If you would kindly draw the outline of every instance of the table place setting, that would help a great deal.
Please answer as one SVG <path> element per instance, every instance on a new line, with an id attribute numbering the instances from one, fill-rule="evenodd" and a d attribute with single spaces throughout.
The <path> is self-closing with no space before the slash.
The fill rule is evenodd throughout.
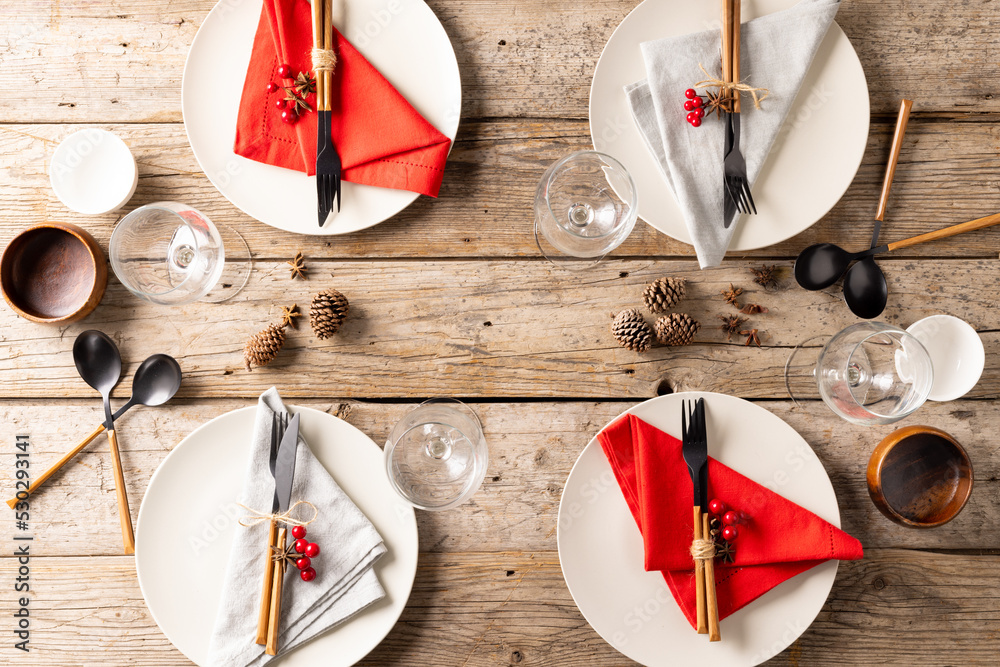
<path id="1" fill-rule="evenodd" d="M 981 589 L 988 550 L 967 536 L 990 529 L 994 471 L 986 433 L 993 391 L 994 301 L 944 274 L 991 276 L 990 249 L 948 250 L 932 269 L 890 253 L 1000 225 L 1000 214 L 968 208 L 958 219 L 900 240 L 886 240 L 892 196 L 905 197 L 948 169 L 946 152 L 908 157 L 983 119 L 936 116 L 927 84 L 900 76 L 886 36 L 865 43 L 865 68 L 845 30 L 883 10 L 830 0 L 646 0 L 586 10 L 621 23 L 568 60 L 548 47 L 567 37 L 550 25 L 541 37 L 535 4 L 504 8 L 404 0 L 220 0 L 200 20 L 185 51 L 176 128 L 185 138 L 200 171 L 155 172 L 137 137 L 155 123 L 113 99 L 105 127 L 70 128 L 45 142 L 48 204 L 7 195 L 15 213 L 40 203 L 43 219 L 14 228 L 0 258 L 0 290 L 10 311 L 2 351 L 12 388 L 4 398 L 19 443 L 55 434 L 42 455 L 3 477 L 17 524 L 41 564 L 30 599 L 39 659 L 56 666 L 65 650 L 78 662 L 242 667 L 377 664 L 605 664 L 623 658 L 648 667 L 754 667 L 783 653 L 790 662 L 851 661 L 830 646 L 868 645 L 934 609 L 969 611 L 947 595 Z M 562 116 L 545 116 L 538 96 L 562 78 L 600 50 L 586 99 L 589 140 L 568 94 Z M 493 230 L 433 257 L 429 233 L 457 210 Z M 437 200 L 451 171 L 464 179 L 455 209 L 423 207 L 413 222 L 363 234 L 424 196 Z M 67 641 L 58 609 L 114 608 L 116 621 Z M 462 109 L 461 60 L 475 112 L 464 155 L 449 166 Z M 628 257 L 612 257 L 640 223 L 691 248 L 626 245 Z M 60 559 L 79 557 L 95 568 L 72 566 L 73 599 L 60 600 Z M 786 242 L 821 222 L 795 250 L 733 257 Z M 867 213 L 885 160 L 868 249 Z M 139 346 L 164 350 L 134 366 L 127 360 Z M 306 321 L 319 346 L 310 349 L 293 332 Z M 135 588 L 109 596 L 108 571 Z M 238 351 L 237 328 L 263 324 Z M 134 422 L 122 418 L 136 406 L 158 409 Z M 478 171 L 503 178 L 478 192 Z M 322 280 L 309 302 L 295 287 Z M 908 646 L 885 660 L 923 658 Z M 18 186 L 20 165 L 0 174 Z M 86 449 L 106 433 L 108 450 Z M 898 277 L 923 271 L 912 288 Z M 128 400 L 118 386 L 132 373 Z"/>

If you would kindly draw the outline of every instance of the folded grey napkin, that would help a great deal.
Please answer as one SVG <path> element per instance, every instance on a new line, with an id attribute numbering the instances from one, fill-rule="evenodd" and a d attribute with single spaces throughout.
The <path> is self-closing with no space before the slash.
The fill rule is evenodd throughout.
<path id="1" fill-rule="evenodd" d="M 648 78 L 625 87 L 634 120 L 681 209 L 702 268 L 720 265 L 737 225 L 724 229 L 724 192 L 723 175 L 724 123 L 713 117 L 694 129 L 685 120 L 683 91 L 706 78 L 698 66 L 702 64 L 713 78 L 721 78 L 719 60 L 721 37 L 719 29 L 641 43 Z M 770 91 L 760 110 L 755 109 L 751 97 L 744 95 L 741 112 L 741 150 L 746 160 L 749 181 L 753 185 L 782 126 L 810 66 L 838 10 L 840 0 L 802 0 L 794 7 L 744 23 L 741 35 L 741 77 L 744 83 Z M 751 216 L 743 224 L 754 224 Z"/>
<path id="2" fill-rule="evenodd" d="M 318 575 L 312 582 L 302 582 L 295 567 L 286 571 L 283 590 L 279 642 L 279 656 L 318 636 L 386 595 L 373 568 L 375 561 L 385 553 L 386 547 L 374 527 L 331 477 L 300 435 L 291 498 L 292 504 L 300 500 L 311 502 L 318 510 L 317 518 L 307 526 L 307 540 L 319 544 L 321 551 L 313 563 Z M 213 666 L 239 667 L 264 665 L 273 659 L 255 642 L 268 539 L 268 522 L 260 522 L 250 527 L 237 526 L 225 576 L 226 583 L 210 641 L 209 664 Z M 276 389 L 272 388 L 260 396 L 257 410 L 251 457 L 238 503 L 265 513 L 271 510 L 275 482 L 268 467 L 272 413 L 286 410 Z M 307 519 L 311 512 L 307 510 L 303 518 Z"/>

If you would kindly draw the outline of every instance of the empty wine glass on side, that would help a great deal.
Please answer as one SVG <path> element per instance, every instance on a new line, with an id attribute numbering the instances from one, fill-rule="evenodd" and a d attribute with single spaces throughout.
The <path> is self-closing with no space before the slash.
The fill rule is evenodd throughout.
<path id="1" fill-rule="evenodd" d="M 219 302 L 232 298 L 246 285 L 252 266 L 250 253 L 245 241 L 234 229 L 216 227 L 208 217 L 192 207 L 175 202 L 158 202 L 138 208 L 122 218 L 114 230 L 109 245 L 109 255 L 113 271 L 124 286 L 140 298 L 160 305 L 181 305 L 200 300 Z"/>
<path id="2" fill-rule="evenodd" d="M 916 337 L 899 328 L 880 322 L 865 322 L 850 326 L 830 338 L 822 348 L 808 345 L 817 337 L 803 342 L 790 355 L 785 366 L 785 381 L 790 397 L 798 404 L 798 398 L 816 391 L 832 411 L 846 420 L 863 425 L 892 424 L 913 413 L 926 401 L 933 383 L 933 370 L 929 354 Z"/>
<path id="3" fill-rule="evenodd" d="M 536 191 L 534 233 L 536 242 L 542 254 L 551 261 L 566 268 L 579 270 L 594 266 L 627 238 L 634 228 L 637 217 L 637 191 L 631 176 L 622 164 L 610 156 L 593 151 L 580 151 L 561 159 L 546 170 Z"/>
<path id="4" fill-rule="evenodd" d="M 485 475 L 488 462 L 488 450 L 480 421 L 473 410 L 456 399 L 432 399 L 423 403 L 404 417 L 390 432 L 384 451 L 386 469 L 391 485 L 400 496 L 418 509 L 431 510 L 444 510 L 460 505 L 471 497 L 480 486 Z"/>

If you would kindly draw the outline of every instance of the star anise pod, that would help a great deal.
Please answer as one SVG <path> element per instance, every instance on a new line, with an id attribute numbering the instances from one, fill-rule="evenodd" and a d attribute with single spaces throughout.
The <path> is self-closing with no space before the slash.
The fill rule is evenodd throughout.
<path id="1" fill-rule="evenodd" d="M 758 329 L 752 329 L 748 330 L 740 331 L 740 335 L 748 336 L 744 346 L 749 346 L 752 344 L 756 344 L 757 347 L 761 347 L 761 345 L 758 333 Z"/>
<path id="2" fill-rule="evenodd" d="M 738 300 L 739 296 L 743 294 L 744 289 L 735 287 L 731 282 L 728 290 L 722 290 L 721 293 L 726 303 L 730 304 L 739 309 L 741 305 Z"/>
<path id="3" fill-rule="evenodd" d="M 730 113 L 732 109 L 731 106 L 731 99 L 708 90 L 707 95 L 708 100 L 705 104 L 706 116 L 707 117 L 714 113 L 721 118 L 723 113 Z"/>
<path id="4" fill-rule="evenodd" d="M 297 329 L 296 318 L 301 317 L 301 314 L 297 305 L 295 303 L 290 307 L 282 307 L 282 326 L 290 326 L 294 329 Z"/>
<path id="5" fill-rule="evenodd" d="M 305 280 L 308 270 L 306 267 L 302 253 L 298 252 L 292 260 L 285 263 L 291 267 L 290 270 L 291 278 L 294 279 L 299 278 Z"/>
<path id="6" fill-rule="evenodd" d="M 767 308 L 756 304 L 748 304 L 740 310 L 741 313 L 749 315 L 761 314 L 765 314 L 769 312 Z"/>
<path id="7" fill-rule="evenodd" d="M 725 541 L 721 541 L 716 544 L 716 558 L 720 558 L 723 562 L 731 564 L 734 563 L 736 548 L 732 543 Z"/>
<path id="8" fill-rule="evenodd" d="M 739 333 L 742 327 L 748 320 L 738 315 L 733 315 L 731 316 L 720 316 L 720 320 L 724 323 L 719 328 L 727 334 L 727 341 L 731 341 L 733 335 Z"/>
<path id="9" fill-rule="evenodd" d="M 276 546 L 271 546 L 272 558 L 276 565 L 283 562 L 286 565 L 293 564 L 299 555 L 294 548 L 294 542 L 288 544 L 282 549 Z"/>
<path id="10" fill-rule="evenodd" d="M 297 115 L 310 111 L 312 111 L 312 107 L 307 103 L 305 96 L 298 93 L 296 89 L 292 87 L 285 87 L 284 90 L 286 93 L 285 102 L 291 104 L 292 111 Z"/>
<path id="11" fill-rule="evenodd" d="M 754 277 L 754 282 L 760 285 L 766 289 L 777 288 L 778 282 L 775 275 L 776 269 L 776 265 L 763 265 L 759 268 L 750 267 L 750 271 Z"/>
<path id="12" fill-rule="evenodd" d="M 294 85 L 296 92 L 303 96 L 316 92 L 316 81 L 311 75 L 306 72 L 299 72 L 295 80 Z"/>

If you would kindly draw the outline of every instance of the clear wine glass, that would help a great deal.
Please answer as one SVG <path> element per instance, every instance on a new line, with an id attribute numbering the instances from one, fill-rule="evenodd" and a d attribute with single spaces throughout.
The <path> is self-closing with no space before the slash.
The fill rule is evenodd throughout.
<path id="1" fill-rule="evenodd" d="M 158 202 L 138 208 L 124 217 L 113 231 L 109 245 L 109 256 L 114 273 L 125 287 L 141 298 L 160 305 L 181 305 L 200 300 L 219 302 L 232 298 L 246 285 L 252 266 L 249 249 L 244 239 L 234 230 L 225 227 L 223 232 L 205 215 L 192 207 L 175 202 Z"/>
<path id="2" fill-rule="evenodd" d="M 622 164 L 610 156 L 593 151 L 583 151 L 569 155 L 549 167 L 543 176 L 536 191 L 534 232 L 539 251 L 552 262 L 570 269 L 584 269 L 596 265 L 612 250 L 618 247 L 633 230 L 637 217 L 637 191 L 631 176 Z"/>
<path id="3" fill-rule="evenodd" d="M 861 425 L 877 425 L 894 423 L 913 413 L 926 401 L 933 383 L 933 370 L 930 355 L 916 337 L 899 328 L 880 322 L 863 322 L 848 327 L 831 337 L 822 348 L 808 346 L 816 338 L 808 339 L 795 348 L 785 364 L 785 381 L 790 397 L 797 403 L 796 393 L 801 396 L 810 390 L 818 390 L 821 397 L 831 410 L 844 419 Z"/>
<path id="4" fill-rule="evenodd" d="M 457 506 L 469 499 L 480 486 L 485 475 L 488 462 L 488 451 L 481 423 L 473 410 L 456 399 L 432 399 L 423 403 L 404 417 L 390 432 L 384 451 L 386 469 L 391 484 L 400 496 L 417 508 L 427 510 L 443 510 Z"/>

